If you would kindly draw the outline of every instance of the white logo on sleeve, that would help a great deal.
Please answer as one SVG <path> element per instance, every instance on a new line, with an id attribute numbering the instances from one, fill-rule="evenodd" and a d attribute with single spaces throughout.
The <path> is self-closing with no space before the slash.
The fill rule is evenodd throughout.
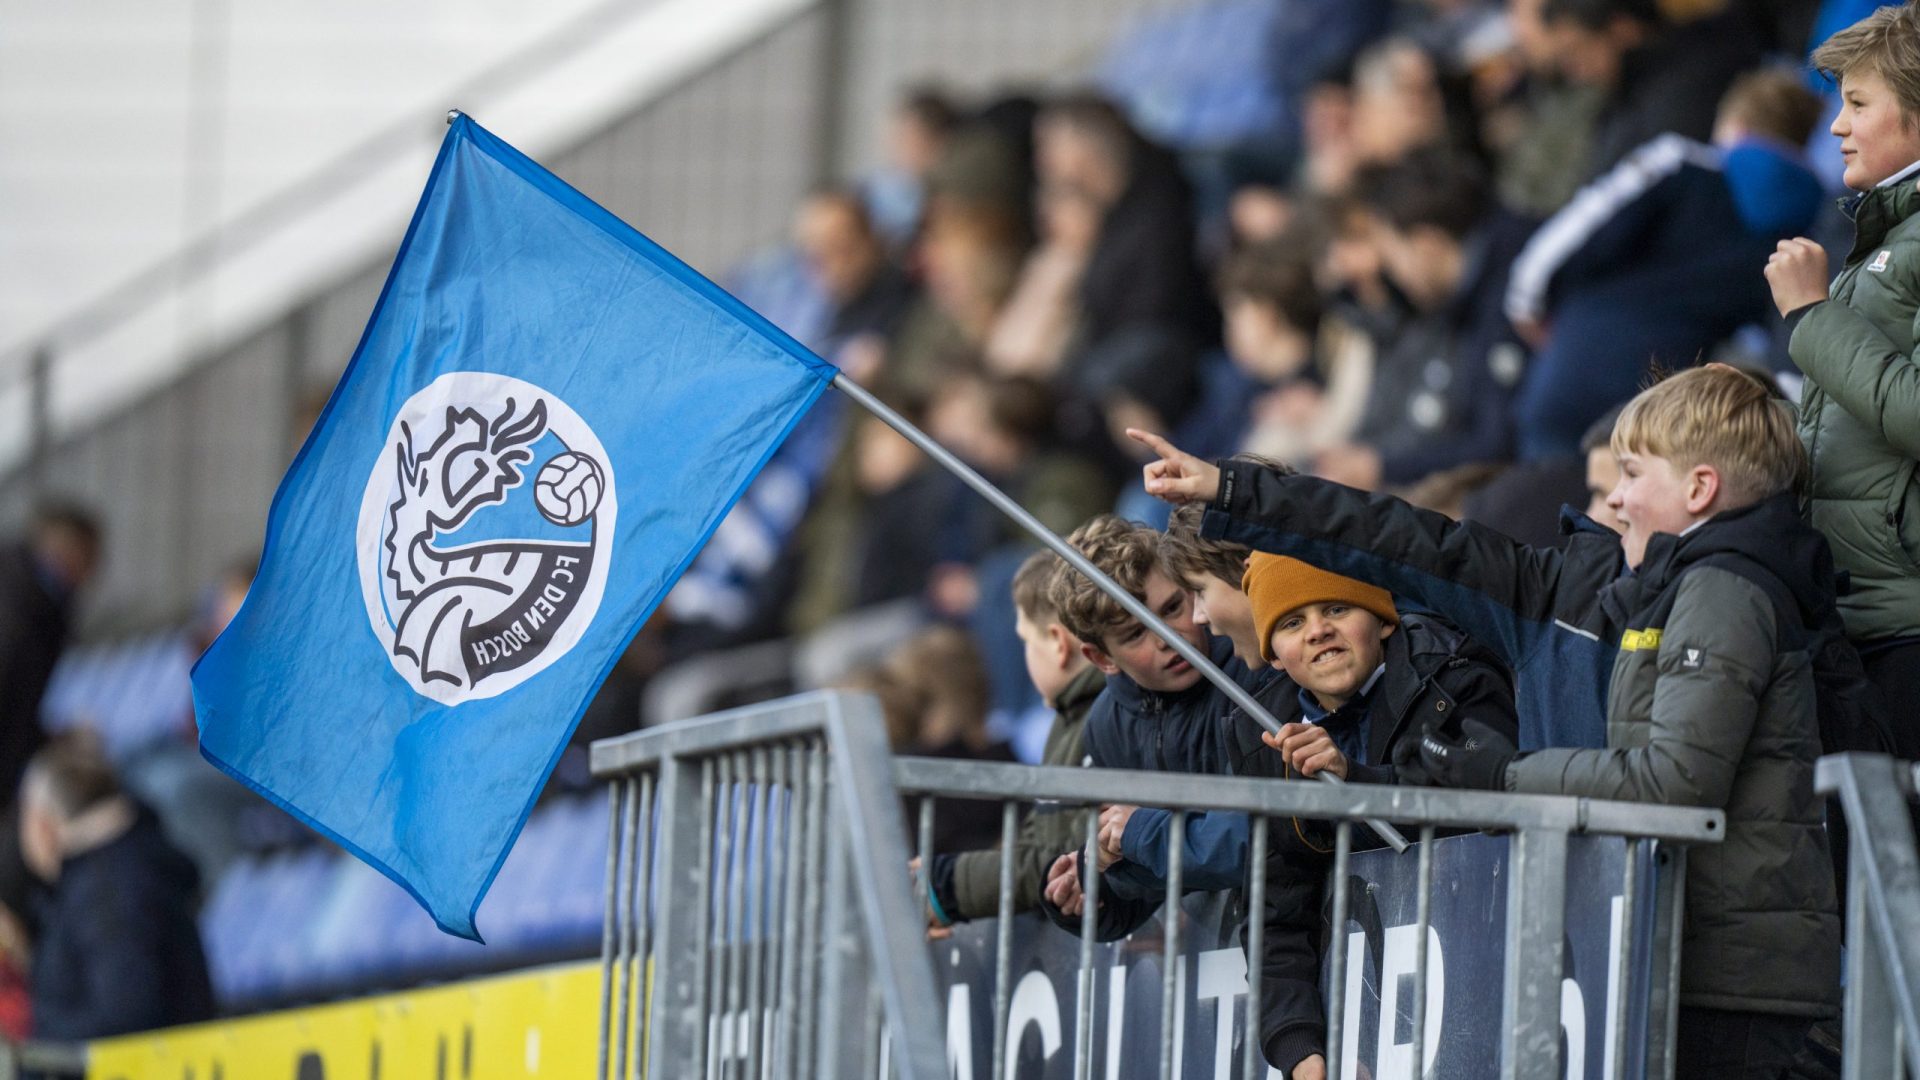
<path id="1" fill-rule="evenodd" d="M 395 669 L 415 691 L 447 706 L 495 696 L 529 679 L 571 650 L 591 623 L 603 595 L 617 510 L 616 489 L 608 455 L 594 433 L 563 400 L 525 381 L 485 372 L 443 374 L 399 408 L 366 482 L 356 533 L 356 551 L 364 600 L 371 625 Z"/>
<path id="2" fill-rule="evenodd" d="M 1867 268 L 1870 272 L 1877 273 L 1884 272 L 1888 267 L 1891 254 L 1891 249 L 1883 249 L 1876 253 L 1872 261 L 1868 264 Z"/>
<path id="3" fill-rule="evenodd" d="M 1685 657 L 1682 666 L 1688 668 L 1700 668 L 1702 661 L 1702 651 L 1697 648 L 1687 648 L 1685 651 Z"/>

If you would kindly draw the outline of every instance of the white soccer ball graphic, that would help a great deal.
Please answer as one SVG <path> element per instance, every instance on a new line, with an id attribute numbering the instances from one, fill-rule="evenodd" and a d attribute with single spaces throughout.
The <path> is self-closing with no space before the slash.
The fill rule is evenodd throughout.
<path id="1" fill-rule="evenodd" d="M 535 504 L 545 517 L 556 524 L 568 527 L 579 525 L 591 517 L 603 496 L 604 478 L 600 465 L 592 458 L 574 451 L 567 451 L 555 455 L 543 465 L 537 477 L 534 490 Z"/>

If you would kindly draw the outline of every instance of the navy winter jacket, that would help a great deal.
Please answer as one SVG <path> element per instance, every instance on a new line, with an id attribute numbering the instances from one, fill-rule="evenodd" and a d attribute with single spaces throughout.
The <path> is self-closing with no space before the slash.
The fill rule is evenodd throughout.
<path id="1" fill-rule="evenodd" d="M 1378 585 L 1422 608 L 1439 612 L 1498 657 L 1514 673 L 1520 748 L 1605 745 L 1607 687 L 1617 649 L 1618 628 L 1611 628 L 1597 598 L 1625 570 L 1618 535 L 1563 509 L 1563 526 L 1572 531 L 1564 550 L 1528 548 L 1489 528 L 1416 508 L 1392 496 L 1365 493 L 1312 477 L 1280 475 L 1242 461 L 1224 460 L 1220 495 L 1204 519 L 1202 534 L 1297 558 L 1324 569 Z"/>
<path id="2" fill-rule="evenodd" d="M 66 860 L 42 916 L 42 933 L 34 951 L 31 977 L 34 1035 L 47 1040 L 79 1041 L 210 1019 L 214 1003 L 195 915 L 198 876 L 191 862 L 166 839 L 157 818 L 143 807 L 129 831 L 101 847 Z"/>
<path id="3" fill-rule="evenodd" d="M 1513 265 L 1504 305 L 1511 320 L 1549 324 L 1552 336 L 1533 360 L 1515 402 L 1519 455 L 1527 461 L 1576 454 L 1584 431 L 1608 409 L 1636 393 L 1651 366 L 1687 367 L 1741 327 L 1770 319 L 1773 303 L 1762 271 L 1778 239 L 1807 231 L 1824 202 L 1823 190 L 1796 150 L 1753 138 L 1724 149 L 1665 134 L 1637 148 L 1610 171 L 1588 185 L 1536 232 Z"/>

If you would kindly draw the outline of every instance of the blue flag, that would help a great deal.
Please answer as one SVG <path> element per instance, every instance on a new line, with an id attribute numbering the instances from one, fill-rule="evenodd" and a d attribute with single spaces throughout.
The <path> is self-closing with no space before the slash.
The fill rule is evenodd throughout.
<path id="1" fill-rule="evenodd" d="M 192 683 L 202 751 L 209 760 L 404 886 L 447 932 L 478 939 L 474 914 L 590 699 L 627 644 L 777 446 L 832 379 L 835 370 L 649 240 L 465 117 L 454 119 L 360 345 L 272 503 L 260 572 L 238 616 L 195 666 Z"/>

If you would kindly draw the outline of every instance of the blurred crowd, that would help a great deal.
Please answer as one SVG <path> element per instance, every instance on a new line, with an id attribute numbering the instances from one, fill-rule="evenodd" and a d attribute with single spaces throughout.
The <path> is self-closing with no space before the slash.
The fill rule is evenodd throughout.
<path id="1" fill-rule="evenodd" d="M 1164 85 L 1138 91 L 1119 67 L 1094 88 L 963 97 L 925 86 L 903 94 L 887 121 L 887 164 L 857 182 L 812 193 L 795 210 L 788 254 L 804 286 L 798 298 L 746 273 L 730 284 L 1063 535 L 1099 511 L 1162 525 L 1166 512 L 1142 492 L 1128 426 L 1162 432 L 1201 457 L 1247 451 L 1549 546 L 1562 543 L 1557 511 L 1565 503 L 1608 521 L 1611 414 L 1656 374 L 1718 359 L 1798 385 L 1762 270 L 1777 240 L 1806 234 L 1843 247 L 1851 225 L 1829 198 L 1842 190 L 1825 122 L 1836 90 L 1806 66 L 1810 42 L 1873 8 L 1861 3 L 1657 0 L 1279 0 L 1235 7 L 1258 46 L 1223 56 L 1210 81 L 1242 84 L 1269 106 L 1231 136 L 1165 120 Z M 778 454 L 641 637 L 609 689 L 630 688 L 679 661 L 769 639 L 838 634 L 870 617 L 892 626 L 902 614 L 969 632 L 989 680 L 983 721 L 1024 760 L 1036 760 L 1047 717 L 1021 673 L 1007 585 L 1030 542 L 991 506 L 883 423 L 830 394 Z"/>
<path id="2" fill-rule="evenodd" d="M 1852 224 L 1833 206 L 1841 181 L 1826 125 L 1837 91 L 1807 70 L 1809 48 L 1874 8 L 1858 0 L 1262 0 L 1226 5 L 1248 33 L 1205 77 L 1257 102 L 1240 125 L 1182 124 L 1120 64 L 1085 88 L 963 95 L 928 86 L 905 91 L 886 120 L 886 162 L 852 183 L 812 192 L 795 208 L 788 243 L 744 265 L 728 284 L 1063 535 L 1104 512 L 1165 527 L 1168 509 L 1142 489 L 1144 450 L 1125 430 L 1156 430 L 1201 459 L 1246 453 L 1353 487 L 1380 491 L 1543 547 L 1559 545 L 1563 503 L 1611 526 L 1613 414 L 1657 373 L 1721 360 L 1776 380 L 1790 398 L 1800 386 L 1762 269 L 1779 239 L 1807 235 L 1844 252 Z M 940 464 L 837 394 L 824 397 L 782 447 L 615 670 L 577 740 L 632 729 L 643 689 L 684 665 L 791 638 L 849 641 L 819 676 L 878 694 L 901 752 L 1037 762 L 1057 705 L 1036 693 L 1034 630 L 1015 607 L 1016 575 L 1033 544 Z M 213 1005 L 193 923 L 194 906 L 240 849 L 255 799 L 197 759 L 187 707 L 171 735 L 132 754 L 111 754 L 83 734 L 45 741 L 40 700 L 67 636 L 72 600 L 102 556 L 100 531 L 83 511 L 45 511 L 0 573 L 0 801 L 16 810 L 0 827 L 0 937 L 0 1033 L 84 1038 L 210 1015 Z M 239 566 L 213 584 L 188 638 L 204 646 L 238 607 L 251 571 Z M 944 814 L 938 850 L 991 845 L 1000 828 L 997 815 Z"/>

